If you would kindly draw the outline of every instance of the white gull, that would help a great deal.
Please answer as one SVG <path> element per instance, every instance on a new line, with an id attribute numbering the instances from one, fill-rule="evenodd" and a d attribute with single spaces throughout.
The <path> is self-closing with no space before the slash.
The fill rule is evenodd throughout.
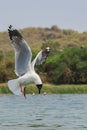
<path id="1" fill-rule="evenodd" d="M 30 84 L 31 83 L 35 83 L 39 91 L 39 93 L 40 95 L 40 91 L 42 87 L 42 82 L 39 76 L 35 71 L 34 67 L 39 64 L 39 65 L 43 63 L 46 59 L 50 51 L 50 49 L 51 48 L 47 47 L 43 50 L 40 51 L 37 55 L 33 61 L 32 60 L 32 53 L 30 48 L 27 43 L 19 32 L 18 30 L 12 28 L 12 27 L 10 24 L 8 31 L 11 42 L 15 52 L 15 72 L 18 77 L 17 79 L 9 80 L 8 82 L 8 86 L 11 91 L 16 95 L 20 95 L 24 94 L 25 98 L 26 97 L 25 92 L 26 85 Z"/>

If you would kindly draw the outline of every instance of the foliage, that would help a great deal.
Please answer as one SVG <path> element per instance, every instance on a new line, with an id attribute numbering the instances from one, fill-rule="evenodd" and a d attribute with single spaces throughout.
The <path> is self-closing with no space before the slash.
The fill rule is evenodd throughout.
<path id="1" fill-rule="evenodd" d="M 41 77 L 44 82 L 48 82 L 56 84 L 72 84 L 87 83 L 87 32 L 79 33 L 73 30 L 67 30 L 61 29 L 55 25 L 54 25 L 50 28 L 28 28 L 21 30 L 20 31 L 25 39 L 29 44 L 29 45 L 32 49 L 33 53 L 33 58 L 35 57 L 38 52 L 41 48 L 43 49 L 48 46 L 51 48 L 51 52 L 50 52 L 49 56 L 44 64 L 36 67 L 36 71 L 40 74 Z M 10 79 L 16 78 L 16 76 L 14 72 L 14 51 L 11 45 L 8 34 L 7 32 L 4 32 L 0 33 L 0 82 L 6 82 Z"/>
<path id="2" fill-rule="evenodd" d="M 87 73 L 87 48 L 80 48 L 72 47 L 68 47 L 66 48 L 61 52 L 60 52 L 57 54 L 53 56 L 51 56 L 48 58 L 46 63 L 44 67 L 44 71 L 47 72 L 48 78 L 50 83 L 51 82 L 56 84 L 73 83 L 77 83 L 75 84 L 82 83 L 87 83 L 87 75 L 86 77 Z"/>
<path id="3" fill-rule="evenodd" d="M 8 52 L 10 53 L 6 53 L 6 55 L 3 55 L 3 57 L 1 61 L 0 62 L 0 82 L 6 82 L 13 77 L 14 78 L 15 77 L 14 70 L 14 59 L 12 53 L 13 52 Z"/>

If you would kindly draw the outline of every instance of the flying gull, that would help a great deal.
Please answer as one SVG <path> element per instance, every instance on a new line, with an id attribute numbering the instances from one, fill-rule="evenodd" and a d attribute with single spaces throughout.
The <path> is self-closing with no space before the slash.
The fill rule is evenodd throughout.
<path id="1" fill-rule="evenodd" d="M 15 29 L 10 25 L 8 31 L 10 39 L 12 43 L 13 49 L 14 47 L 15 57 L 15 72 L 18 77 L 17 79 L 9 80 L 8 82 L 8 86 L 11 91 L 16 95 L 21 95 L 23 94 L 26 98 L 26 91 L 25 93 L 26 85 L 27 85 L 31 83 L 35 83 L 38 89 L 39 93 L 39 95 L 42 87 L 42 82 L 40 76 L 36 73 L 34 67 L 36 66 L 34 65 L 39 65 L 43 63 L 46 59 L 50 51 L 50 49 L 51 48 L 47 47 L 43 50 L 40 51 L 37 55 L 33 61 L 32 60 L 32 53 L 30 48 L 27 43 L 22 36 L 19 31 Z"/>

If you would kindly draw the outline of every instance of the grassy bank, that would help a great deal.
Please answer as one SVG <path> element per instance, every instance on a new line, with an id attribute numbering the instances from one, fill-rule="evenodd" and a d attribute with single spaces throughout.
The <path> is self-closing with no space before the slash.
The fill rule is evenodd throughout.
<path id="1" fill-rule="evenodd" d="M 0 83 L 0 94 L 7 94 L 11 93 L 8 88 L 6 83 Z"/>
<path id="2" fill-rule="evenodd" d="M 41 92 L 42 93 L 47 92 L 45 93 L 51 94 L 49 93 L 60 94 L 66 94 L 73 93 L 71 94 L 80 93 L 87 93 L 87 85 L 58 85 L 48 84 L 44 84 Z M 10 94 L 11 93 L 8 88 L 6 83 L 2 83 L 1 85 L 0 83 L 0 94 Z M 34 93 L 38 93 L 38 91 L 35 85 L 31 84 L 32 85 L 27 86 L 26 91 L 27 95 L 29 92 L 30 94 Z"/>

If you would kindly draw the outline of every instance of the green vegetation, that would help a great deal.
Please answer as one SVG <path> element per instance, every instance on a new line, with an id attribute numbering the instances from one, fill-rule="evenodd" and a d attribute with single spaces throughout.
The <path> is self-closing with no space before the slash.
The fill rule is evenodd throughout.
<path id="1" fill-rule="evenodd" d="M 35 57 L 38 52 L 41 48 L 43 49 L 48 46 L 51 48 L 51 52 L 49 55 L 49 56 L 44 64 L 36 67 L 36 70 L 39 75 L 40 75 L 43 82 L 44 83 L 49 83 L 53 84 L 58 85 L 57 89 L 53 87 L 53 91 L 52 88 L 48 87 L 50 89 L 46 89 L 46 91 L 50 93 L 49 90 L 54 92 L 54 90 L 56 90 L 55 93 L 56 93 L 60 92 L 62 88 L 61 84 L 84 84 L 84 85 L 80 86 L 80 88 L 79 93 L 81 89 L 84 92 L 86 92 L 86 86 L 85 84 L 87 83 L 87 32 L 79 33 L 73 30 L 67 30 L 61 29 L 55 25 L 50 28 L 28 28 L 21 30 L 20 31 L 25 39 L 27 41 L 33 52 L 33 58 Z M 15 78 L 17 78 L 14 72 L 14 51 L 11 45 L 11 43 L 7 32 L 4 32 L 0 33 L 0 83 L 7 83 L 8 80 Z M 65 85 L 63 89 L 65 92 L 66 94 L 66 89 L 65 91 L 66 87 L 70 92 L 73 91 L 71 88 Z M 72 88 L 76 90 L 75 91 L 79 89 L 78 85 L 76 86 L 78 87 Z M 29 89 L 29 92 L 33 93 L 33 86 L 32 89 Z M 82 89 L 83 87 L 84 91 Z M 34 90 L 37 91 L 37 90 L 38 89 Z"/>
<path id="2" fill-rule="evenodd" d="M 11 93 L 9 89 L 8 88 L 6 83 L 1 83 L 0 86 L 0 94 L 7 94 Z"/>
<path id="3" fill-rule="evenodd" d="M 43 94 L 45 94 L 46 91 L 46 94 L 72 94 L 79 93 L 77 94 L 87 93 L 87 85 L 60 85 L 48 84 L 44 84 L 41 92 Z M 36 86 L 32 84 L 30 85 L 28 85 L 26 89 L 26 93 L 29 94 L 34 94 L 32 93 L 38 94 L 38 90 Z M 3 83 L 5 84 L 0 84 L 0 94 L 12 94 L 9 89 L 8 90 L 7 84 Z"/>
<path id="4" fill-rule="evenodd" d="M 44 92 L 58 94 L 69 94 L 73 93 L 71 94 L 78 93 L 87 93 L 87 85 L 67 85 L 69 84 L 65 85 L 57 85 L 49 84 L 45 84 L 42 90 L 42 94 Z"/>
<path id="5" fill-rule="evenodd" d="M 87 47 L 83 48 L 69 47 L 65 48 L 62 52 L 58 52 L 57 56 L 55 53 L 54 55 L 49 57 L 47 60 L 47 61 L 44 66 L 44 71 L 47 71 L 47 77 L 49 78 L 47 78 L 49 82 L 56 84 L 82 84 L 82 83 L 86 84 L 87 82 Z"/>

